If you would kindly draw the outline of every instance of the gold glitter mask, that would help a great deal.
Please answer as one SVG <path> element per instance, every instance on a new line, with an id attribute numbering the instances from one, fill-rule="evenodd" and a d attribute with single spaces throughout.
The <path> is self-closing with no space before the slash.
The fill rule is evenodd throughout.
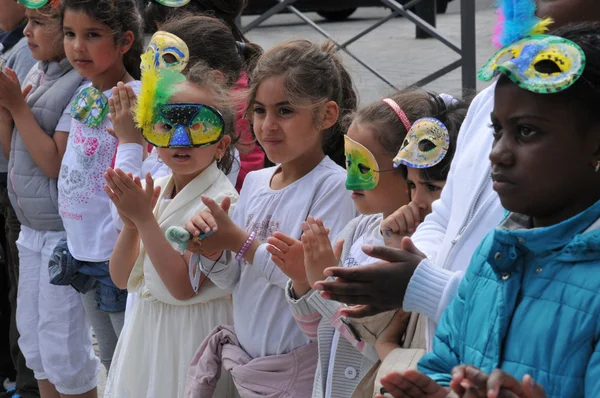
<path id="1" fill-rule="evenodd" d="M 157 31 L 152 37 L 147 49 L 147 52 L 151 53 L 155 67 L 159 69 L 169 69 L 176 73 L 181 73 L 185 68 L 189 60 L 189 50 L 185 42 L 177 36 L 167 32 L 161 31 Z"/>

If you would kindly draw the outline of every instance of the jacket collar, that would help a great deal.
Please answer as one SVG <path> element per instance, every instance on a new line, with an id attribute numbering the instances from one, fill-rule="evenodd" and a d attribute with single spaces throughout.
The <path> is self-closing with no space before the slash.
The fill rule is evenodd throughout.
<path id="1" fill-rule="evenodd" d="M 208 168 L 201 173 L 188 184 L 176 195 L 164 210 L 162 214 L 157 214 L 159 207 L 158 203 L 154 210 L 159 224 L 161 224 L 171 215 L 192 201 L 196 201 L 200 200 L 200 196 L 212 185 L 217 181 L 221 173 L 217 166 L 217 162 L 213 162 Z M 170 195 L 174 188 L 174 179 L 172 175 L 164 186 L 158 199 L 159 203 L 168 195 Z"/>
<path id="2" fill-rule="evenodd" d="M 66 57 L 59 61 L 46 61 L 38 62 L 38 69 L 44 73 L 44 81 L 50 81 L 59 78 L 69 71 L 74 68 Z"/>
<path id="3" fill-rule="evenodd" d="M 509 256 L 516 258 L 517 253 L 531 253 L 543 255 L 553 252 L 558 254 L 557 259 L 566 262 L 576 262 L 589 259 L 600 259 L 600 200 L 586 210 L 571 218 L 553 226 L 538 228 L 533 228 L 531 218 L 520 214 L 512 213 L 494 230 L 494 237 L 495 245 L 499 244 L 509 251 Z M 500 247 L 493 247 L 490 256 L 494 257 L 496 250 Z M 490 263 L 498 264 L 497 260 Z"/>

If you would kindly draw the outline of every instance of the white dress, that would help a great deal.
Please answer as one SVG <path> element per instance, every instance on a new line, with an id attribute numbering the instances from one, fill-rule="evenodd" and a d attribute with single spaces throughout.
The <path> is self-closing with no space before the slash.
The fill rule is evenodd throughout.
<path id="1" fill-rule="evenodd" d="M 198 294 L 186 302 L 174 299 L 163 284 L 141 245 L 140 256 L 129 279 L 128 290 L 137 292 L 139 297 L 122 332 L 114 354 L 105 392 L 105 398 L 179 398 L 183 396 L 190 361 L 205 337 L 219 324 L 232 324 L 233 317 L 230 291 L 219 289 L 207 279 Z M 227 195 L 235 201 L 237 193 L 225 175 L 213 165 L 185 187 L 173 200 L 164 200 L 161 193 L 155 213 L 160 226 L 164 230 L 173 225 L 181 225 L 203 207 L 199 194 L 203 193 L 219 202 Z M 236 397 L 235 388 L 229 374 L 224 372 L 214 396 L 220 398 Z M 156 182 L 167 192 L 172 192 L 172 177 L 167 177 Z"/>

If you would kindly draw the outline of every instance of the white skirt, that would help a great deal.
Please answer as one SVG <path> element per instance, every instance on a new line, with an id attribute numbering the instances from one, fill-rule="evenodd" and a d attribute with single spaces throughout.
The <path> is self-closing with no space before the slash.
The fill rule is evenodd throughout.
<path id="1" fill-rule="evenodd" d="M 114 355 L 105 391 L 104 398 L 179 398 L 183 396 L 190 361 L 206 336 L 219 324 L 233 324 L 232 306 L 230 297 L 199 304 L 176 306 L 157 301 L 150 301 L 137 297 L 132 310 L 119 339 Z M 221 378 L 214 396 L 220 398 L 228 398 L 237 396 L 233 382 L 229 373 L 223 370 Z"/>

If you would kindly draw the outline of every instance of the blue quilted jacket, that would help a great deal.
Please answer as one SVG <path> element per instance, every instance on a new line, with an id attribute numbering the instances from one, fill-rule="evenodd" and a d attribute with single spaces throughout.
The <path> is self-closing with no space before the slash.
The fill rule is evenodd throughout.
<path id="1" fill-rule="evenodd" d="M 470 266 L 459 288 L 458 295 L 443 315 L 437 329 L 432 352 L 423 357 L 419 364 L 419 370 L 443 385 L 450 384 L 452 367 L 462 364 L 471 364 L 489 373 L 498 367 L 520 379 L 528 373 L 544 387 L 548 397 L 600 397 L 600 275 L 600 201 L 571 219 L 547 228 L 531 228 L 530 221 L 522 215 L 510 214 L 503 223 L 486 237 L 474 255 Z"/>

